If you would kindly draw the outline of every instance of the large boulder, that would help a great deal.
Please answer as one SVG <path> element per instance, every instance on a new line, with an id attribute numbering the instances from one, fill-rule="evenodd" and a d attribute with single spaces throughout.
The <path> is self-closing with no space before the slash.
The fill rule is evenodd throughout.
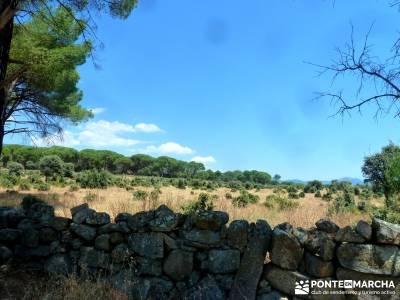
<path id="1" fill-rule="evenodd" d="M 277 227 L 273 230 L 272 237 L 272 248 L 270 253 L 272 262 L 278 266 L 285 269 L 294 270 L 298 268 L 299 264 L 302 259 L 304 250 L 301 245 L 297 238 L 290 232 L 285 231 Z"/>
<path id="2" fill-rule="evenodd" d="M 56 216 L 49 222 L 49 225 L 54 229 L 58 231 L 62 231 L 67 230 L 71 221 L 69 218 Z"/>
<path id="3" fill-rule="evenodd" d="M 110 256 L 107 252 L 97 250 L 92 247 L 81 247 L 80 252 L 80 256 L 79 263 L 82 268 L 102 268 L 106 269 L 109 268 L 110 264 Z"/>
<path id="4" fill-rule="evenodd" d="M 274 288 L 286 294 L 291 295 L 295 295 L 295 287 L 297 282 L 310 280 L 310 277 L 307 276 L 296 271 L 286 270 L 280 268 L 272 264 L 268 264 L 265 268 L 262 278 L 267 280 Z M 297 296 L 302 297 L 301 294 Z"/>
<path id="5" fill-rule="evenodd" d="M 97 229 L 98 234 L 116 233 L 124 233 L 124 231 L 122 227 L 119 223 L 109 223 L 102 226 Z"/>
<path id="6" fill-rule="evenodd" d="M 12 260 L 13 256 L 13 254 L 11 250 L 5 246 L 1 246 L 0 244 L 0 267 L 3 264 L 5 264 Z"/>
<path id="7" fill-rule="evenodd" d="M 91 225 L 99 226 L 104 225 L 110 223 L 110 217 L 107 213 L 103 212 L 101 212 L 91 211 L 87 216 L 85 220 L 85 223 Z"/>
<path id="8" fill-rule="evenodd" d="M 219 274 L 230 273 L 235 271 L 239 268 L 240 264 L 240 250 L 220 250 L 214 249 L 209 251 L 207 266 L 209 271 L 213 273 Z"/>
<path id="9" fill-rule="evenodd" d="M 334 256 L 336 244 L 335 243 L 330 235 L 324 232 L 320 231 L 310 231 L 308 235 L 308 239 L 304 244 L 306 249 L 312 253 L 320 257 L 325 261 L 332 260 Z"/>
<path id="10" fill-rule="evenodd" d="M 318 257 L 306 251 L 305 256 L 305 268 L 306 272 L 312 276 L 319 278 L 323 278 L 333 276 L 335 271 L 334 264 L 330 261 L 325 261 Z"/>
<path id="11" fill-rule="evenodd" d="M 15 248 L 15 256 L 24 259 L 40 258 L 49 256 L 51 253 L 51 249 L 49 245 L 41 245 L 37 247 L 33 248 L 17 245 Z"/>
<path id="12" fill-rule="evenodd" d="M 177 249 L 171 251 L 165 260 L 163 267 L 164 273 L 174 280 L 179 281 L 189 277 L 193 270 L 193 253 Z"/>
<path id="13" fill-rule="evenodd" d="M 81 224 L 71 223 L 70 228 L 71 231 L 80 237 L 87 241 L 93 241 L 96 236 L 96 228 L 86 225 Z"/>
<path id="14" fill-rule="evenodd" d="M 98 250 L 110 251 L 111 247 L 110 242 L 110 235 L 108 234 L 103 234 L 98 236 L 97 236 L 95 240 L 95 248 L 100 249 Z"/>
<path id="15" fill-rule="evenodd" d="M 149 223 L 150 229 L 153 231 L 164 232 L 168 232 L 173 230 L 178 226 L 179 222 L 179 216 L 177 215 L 170 209 L 166 206 L 165 205 L 161 205 L 158 209 L 155 210 L 154 215 L 154 219 L 152 219 Z"/>
<path id="16" fill-rule="evenodd" d="M 333 222 L 327 219 L 319 219 L 315 224 L 318 230 L 328 233 L 335 233 L 339 230 L 339 226 L 337 225 Z"/>
<path id="17" fill-rule="evenodd" d="M 198 300 L 203 299 L 222 300 L 226 299 L 224 295 L 214 278 L 210 276 L 206 276 L 195 286 L 192 288 L 188 290 L 182 295 L 182 299 L 187 300 Z"/>
<path id="18" fill-rule="evenodd" d="M 247 244 L 248 233 L 249 223 L 245 220 L 235 220 L 230 223 L 228 228 L 227 231 L 227 241 L 230 246 L 238 249 L 242 252 L 245 248 Z"/>
<path id="19" fill-rule="evenodd" d="M 88 217 L 91 213 L 96 212 L 92 209 L 90 209 L 87 203 L 85 203 L 78 206 L 71 208 L 72 221 L 77 224 L 81 224 L 85 222 Z"/>
<path id="20" fill-rule="evenodd" d="M 17 229 L 6 228 L 4 229 L 0 229 L 0 243 L 15 243 L 20 238 L 21 234 L 21 230 Z"/>
<path id="21" fill-rule="evenodd" d="M 356 226 L 356 232 L 360 235 L 366 240 L 371 240 L 372 236 L 372 229 L 371 225 L 366 222 L 362 220 L 359 220 Z"/>
<path id="22" fill-rule="evenodd" d="M 16 227 L 20 220 L 24 218 L 26 216 L 25 215 L 22 209 L 10 207 L 0 207 L 0 229 L 5 228 L 11 228 Z"/>
<path id="23" fill-rule="evenodd" d="M 111 256 L 113 263 L 120 264 L 127 262 L 130 258 L 132 254 L 132 253 L 128 246 L 124 243 L 118 245 L 112 250 L 111 255 Z"/>
<path id="24" fill-rule="evenodd" d="M 22 245 L 29 247 L 37 247 L 39 244 L 39 231 L 31 227 L 27 227 L 27 228 L 22 229 L 21 242 Z"/>
<path id="25" fill-rule="evenodd" d="M 136 257 L 134 260 L 135 268 L 135 272 L 139 275 L 160 276 L 161 276 L 162 272 L 162 264 L 161 260 L 157 259 L 152 259 L 144 257 Z"/>
<path id="26" fill-rule="evenodd" d="M 347 243 L 341 245 L 337 250 L 337 257 L 341 265 L 346 268 L 360 272 L 366 273 L 399 276 L 400 274 L 400 252 L 399 248 L 395 246 L 383 245 L 382 246 L 367 244 L 355 244 Z"/>
<path id="27" fill-rule="evenodd" d="M 55 230 L 53 228 L 47 227 L 41 227 L 39 231 L 39 238 L 40 242 L 45 243 L 50 243 L 59 239 L 59 233 Z"/>
<path id="28" fill-rule="evenodd" d="M 44 270 L 49 273 L 60 274 L 66 275 L 71 273 L 73 269 L 72 262 L 71 258 L 66 254 L 56 254 L 47 259 L 44 265 Z"/>
<path id="29" fill-rule="evenodd" d="M 146 231 L 148 228 L 150 223 L 154 218 L 154 211 L 145 211 L 143 212 L 139 212 L 133 215 L 124 215 L 125 218 L 126 216 L 126 221 L 130 229 L 134 232 L 142 231 Z M 119 220 L 123 219 L 121 215 L 118 219 Z"/>
<path id="30" fill-rule="evenodd" d="M 221 234 L 219 231 L 203 230 L 195 228 L 189 231 L 182 231 L 183 237 L 188 243 L 189 245 L 201 248 L 206 248 L 214 246 L 217 246 L 221 244 Z"/>
<path id="31" fill-rule="evenodd" d="M 218 230 L 229 221 L 229 216 L 226 212 L 218 211 L 209 211 L 205 210 L 197 213 L 192 217 L 195 226 L 200 229 L 211 230 Z"/>
<path id="32" fill-rule="evenodd" d="M 393 281 L 395 288 L 393 289 L 385 287 L 381 290 L 387 291 L 391 291 L 395 290 L 395 295 L 387 297 L 383 296 L 382 298 L 387 299 L 399 299 L 395 296 L 400 294 L 400 277 L 395 277 L 384 275 L 371 274 L 363 273 L 339 267 L 336 271 L 336 278 L 340 280 L 364 281 L 386 281 L 388 282 Z M 355 288 L 355 290 L 367 290 L 371 291 L 371 289 L 361 288 Z"/>
<path id="33" fill-rule="evenodd" d="M 341 242 L 361 243 L 363 243 L 365 242 L 365 238 L 363 237 L 354 230 L 353 229 L 351 226 L 347 226 L 338 230 L 335 239 L 336 241 Z"/>
<path id="34" fill-rule="evenodd" d="M 24 210 L 27 217 L 31 219 L 40 222 L 44 222 L 42 223 L 49 222 L 53 217 L 54 219 L 54 208 L 46 203 L 35 196 L 31 196 L 29 195 L 24 197 L 21 204 L 23 209 Z"/>
<path id="35" fill-rule="evenodd" d="M 400 225 L 391 223 L 375 218 L 373 220 L 372 226 L 374 230 L 376 239 L 378 243 L 386 244 L 399 245 L 400 245 Z"/>
<path id="36" fill-rule="evenodd" d="M 136 253 L 142 256 L 152 258 L 163 258 L 164 254 L 164 242 L 162 233 L 149 232 L 151 233 L 134 233 L 128 236 L 128 244 L 131 250 Z"/>
<path id="37" fill-rule="evenodd" d="M 268 249 L 272 233 L 271 229 L 267 222 L 260 220 L 258 220 L 255 225 L 253 222 L 250 226 L 248 244 L 241 260 L 240 266 L 235 278 L 234 284 L 230 292 L 229 299 L 233 300 L 242 299 L 255 299 L 259 280 L 262 273 L 267 250 Z"/>

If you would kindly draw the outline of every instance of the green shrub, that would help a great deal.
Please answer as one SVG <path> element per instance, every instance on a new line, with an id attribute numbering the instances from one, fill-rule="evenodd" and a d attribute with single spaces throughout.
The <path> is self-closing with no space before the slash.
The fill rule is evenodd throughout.
<path id="1" fill-rule="evenodd" d="M 327 201 L 331 201 L 333 199 L 333 195 L 332 192 L 328 192 L 326 193 L 322 196 L 323 201 L 324 200 Z"/>
<path id="2" fill-rule="evenodd" d="M 283 196 L 274 194 L 271 194 L 266 197 L 266 200 L 264 204 L 267 208 L 276 208 L 280 211 L 281 210 L 288 210 L 296 208 L 300 205 L 299 204 L 296 200 L 289 199 Z"/>
<path id="3" fill-rule="evenodd" d="M 103 188 L 101 189 L 107 188 L 110 184 L 112 180 L 112 177 L 110 173 L 106 171 L 102 171 L 90 170 L 89 171 L 85 171 L 78 174 L 76 181 L 82 188 Z"/>
<path id="4" fill-rule="evenodd" d="M 140 201 L 144 201 L 148 198 L 149 194 L 146 191 L 142 190 L 137 190 L 133 192 L 133 196 L 134 200 Z"/>
<path id="5" fill-rule="evenodd" d="M 197 200 L 193 201 L 182 207 L 184 214 L 189 215 L 193 215 L 198 213 L 202 211 L 206 211 L 213 210 L 214 206 L 212 199 L 212 198 L 209 194 L 205 193 L 200 193 Z"/>
<path id="6" fill-rule="evenodd" d="M 321 194 L 320 190 L 317 190 L 315 194 L 313 195 L 317 198 L 321 198 L 322 195 Z"/>
<path id="7" fill-rule="evenodd" d="M 24 166 L 21 164 L 17 162 L 9 162 L 7 166 L 8 170 L 8 173 L 11 175 L 18 176 L 18 177 L 23 175 L 24 171 Z"/>
<path id="8" fill-rule="evenodd" d="M 331 214 L 342 212 L 350 212 L 354 211 L 355 207 L 355 204 L 354 197 L 350 192 L 346 191 L 341 195 L 337 196 L 328 209 L 328 213 Z"/>
<path id="9" fill-rule="evenodd" d="M 74 174 L 75 167 L 73 163 L 64 163 L 63 166 L 63 176 L 70 178 L 72 178 Z"/>
<path id="10" fill-rule="evenodd" d="M 299 198 L 304 198 L 305 196 L 305 194 L 302 190 L 299 194 Z"/>
<path id="11" fill-rule="evenodd" d="M 230 200 L 231 199 L 233 198 L 232 194 L 228 192 L 225 194 L 225 198 Z"/>
<path id="12" fill-rule="evenodd" d="M 289 192 L 288 197 L 290 199 L 298 199 L 299 197 L 299 195 L 295 192 Z"/>
<path id="13" fill-rule="evenodd" d="M 56 155 L 49 155 L 41 158 L 38 165 L 40 170 L 45 177 L 46 175 L 46 179 L 50 178 L 53 179 L 57 178 L 59 176 L 63 176 L 64 172 L 64 163 L 60 157 Z"/>
<path id="14" fill-rule="evenodd" d="M 377 208 L 373 210 L 372 216 L 386 221 L 391 223 L 400 224 L 400 212 L 389 208 L 383 207 L 385 208 Z"/>
<path id="15" fill-rule="evenodd" d="M 49 191 L 50 189 L 50 185 L 48 183 L 42 182 L 38 184 L 37 183 L 36 188 L 40 191 Z"/>
<path id="16" fill-rule="evenodd" d="M 37 169 L 37 164 L 32 161 L 27 161 L 25 164 L 25 168 L 28 170 L 33 170 Z"/>
<path id="17" fill-rule="evenodd" d="M 19 190 L 24 191 L 29 191 L 31 188 L 32 187 L 30 183 L 28 183 L 30 182 L 26 180 L 22 180 L 19 185 Z"/>
<path id="18" fill-rule="evenodd" d="M 232 204 L 237 207 L 245 207 L 250 204 L 254 204 L 258 202 L 259 200 L 259 196 L 257 195 L 252 194 L 244 190 L 243 189 L 240 193 L 240 195 L 232 199 Z"/>

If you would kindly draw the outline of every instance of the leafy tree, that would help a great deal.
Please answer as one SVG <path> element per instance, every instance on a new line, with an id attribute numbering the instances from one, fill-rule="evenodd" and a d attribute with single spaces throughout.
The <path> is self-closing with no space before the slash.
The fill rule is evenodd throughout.
<path id="1" fill-rule="evenodd" d="M 63 176 L 68 177 L 72 177 L 74 173 L 74 164 L 72 163 L 64 163 L 63 168 Z"/>
<path id="2" fill-rule="evenodd" d="M 130 158 L 126 157 L 120 157 L 122 158 L 117 158 L 114 162 L 115 169 L 116 173 L 121 174 L 126 174 L 130 172 L 131 170 L 132 162 Z"/>
<path id="3" fill-rule="evenodd" d="M 79 77 L 76 67 L 84 63 L 91 49 L 91 43 L 78 43 L 84 24 L 73 18 L 66 9 L 61 8 L 55 11 L 42 11 L 36 15 L 27 23 L 15 27 L 15 34 L 10 52 L 11 56 L 22 64 L 14 64 L 9 66 L 6 77 L 3 83 L 6 88 L 4 103 L 4 108 L 0 116 L 0 138 L 0 146 L 5 135 L 10 134 L 23 133 L 31 137 L 39 136 L 45 138 L 62 132 L 60 120 L 69 120 L 73 122 L 78 122 L 91 116 L 91 112 L 82 108 L 79 103 L 82 98 L 82 92 L 76 87 Z M 46 23 L 46 17 L 51 14 L 58 25 Z"/>
<path id="4" fill-rule="evenodd" d="M 38 164 L 40 170 L 45 177 L 46 175 L 46 179 L 51 178 L 55 178 L 58 176 L 63 176 L 64 172 L 64 163 L 61 159 L 61 158 L 55 155 L 48 155 L 50 156 L 45 156 L 41 158 Z"/>
<path id="5" fill-rule="evenodd" d="M 7 166 L 9 174 L 12 175 L 19 176 L 23 175 L 24 170 L 24 166 L 21 164 L 17 162 L 10 162 Z"/>
<path id="6" fill-rule="evenodd" d="M 60 133 L 61 129 L 55 121 L 56 118 L 67 119 L 77 122 L 81 120 L 90 113 L 78 105 L 82 94 L 76 89 L 77 75 L 67 71 L 82 63 L 91 50 L 91 41 L 95 39 L 93 18 L 91 16 L 91 11 L 105 12 L 113 17 L 124 18 L 128 17 L 138 0 L 45 0 L 38 1 L 28 0 L 1 0 L 0 5 L 0 113 L 0 153 L 1 153 L 4 135 L 10 133 L 27 133 L 47 136 L 52 133 Z M 84 53 L 78 53 L 77 48 L 73 51 L 54 51 L 65 43 L 70 45 L 79 39 L 83 39 Z M 14 128 L 8 124 L 14 118 L 10 118 L 15 112 L 17 106 L 23 123 L 17 123 L 19 128 Z M 64 97 L 65 104 L 59 103 L 59 97 Z M 15 25 L 15 18 L 19 16 L 19 23 Z M 38 45 L 43 41 L 43 49 Z M 65 66 L 61 66 L 60 62 L 65 62 Z M 43 127 L 43 123 L 51 125 Z M 48 80 L 39 81 L 44 78 Z"/>
<path id="7" fill-rule="evenodd" d="M 362 167 L 362 171 L 367 183 L 371 183 L 375 192 L 383 192 L 387 203 L 389 205 L 394 194 L 400 192 L 400 187 L 397 182 L 398 178 L 398 170 L 400 151 L 400 147 L 391 143 L 390 144 L 382 148 L 381 152 L 370 156 L 365 157 L 363 166 Z"/>

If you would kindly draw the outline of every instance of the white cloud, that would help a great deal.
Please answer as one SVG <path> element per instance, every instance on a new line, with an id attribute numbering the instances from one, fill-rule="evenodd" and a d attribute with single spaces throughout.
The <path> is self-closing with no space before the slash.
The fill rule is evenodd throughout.
<path id="1" fill-rule="evenodd" d="M 197 162 L 205 164 L 210 163 L 215 163 L 216 161 L 214 157 L 212 156 L 196 156 L 192 158 L 191 161 Z"/>
<path id="2" fill-rule="evenodd" d="M 158 126 L 154 124 L 139 123 L 135 125 L 134 128 L 137 132 L 143 132 L 147 133 L 160 132 L 162 131 Z"/>
<path id="3" fill-rule="evenodd" d="M 147 153 L 168 154 L 178 154 L 182 155 L 185 154 L 190 154 L 194 153 L 194 150 L 186 146 L 183 146 L 177 143 L 173 142 L 168 142 L 162 144 L 158 146 L 151 145 L 142 150 L 142 152 Z"/>
<path id="4" fill-rule="evenodd" d="M 106 109 L 102 107 L 96 107 L 98 108 L 93 108 L 89 110 L 95 115 L 101 114 L 101 113 L 105 112 Z"/>
<path id="5" fill-rule="evenodd" d="M 82 124 L 76 128 L 76 131 L 71 131 L 67 130 L 65 131 L 62 139 L 45 140 L 41 139 L 36 139 L 33 144 L 40 145 L 47 145 L 52 144 L 68 146 L 72 146 L 102 148 L 126 147 L 146 143 L 148 142 L 135 139 L 130 137 L 129 134 L 133 134 L 140 131 L 145 132 L 153 132 L 158 129 L 161 130 L 157 125 L 140 123 L 141 124 L 137 129 L 135 124 L 135 126 L 117 121 L 97 120 L 99 121 L 91 121 Z"/>

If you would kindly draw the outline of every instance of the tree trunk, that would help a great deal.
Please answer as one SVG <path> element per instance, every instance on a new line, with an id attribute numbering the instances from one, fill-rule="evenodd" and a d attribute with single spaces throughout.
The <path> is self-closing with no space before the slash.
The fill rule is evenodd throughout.
<path id="1" fill-rule="evenodd" d="M 0 83 L 6 79 L 7 70 L 9 59 L 9 54 L 10 50 L 13 31 L 13 22 L 14 18 L 12 17 L 8 23 L 4 27 L 0 29 Z M 6 86 L 1 86 L 0 89 L 0 154 L 1 156 L 3 145 L 4 131 L 5 121 L 6 121 L 4 117 L 5 115 L 7 95 Z M 17 4 L 17 0 L 2 0 L 2 3 L 0 7 L 0 15 L 8 8 L 15 9 Z"/>

